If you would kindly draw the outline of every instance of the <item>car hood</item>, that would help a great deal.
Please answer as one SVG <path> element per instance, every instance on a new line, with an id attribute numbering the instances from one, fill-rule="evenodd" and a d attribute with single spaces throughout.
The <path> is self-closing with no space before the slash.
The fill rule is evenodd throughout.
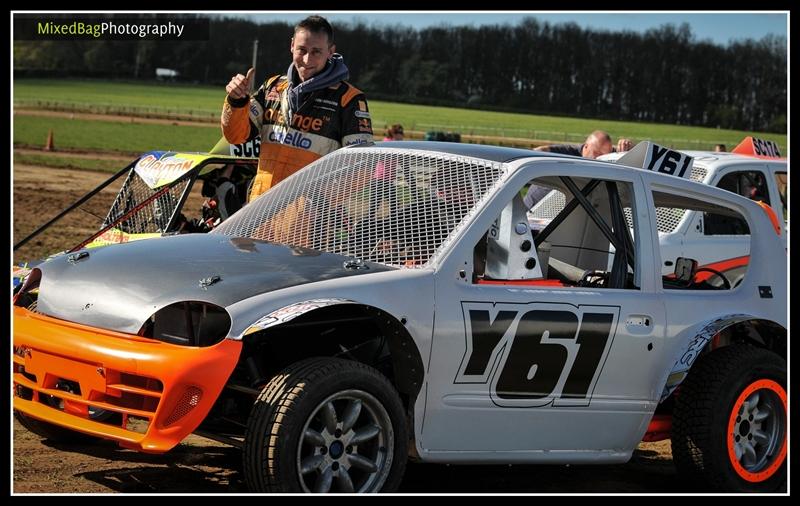
<path id="1" fill-rule="evenodd" d="M 359 269 L 343 267 L 351 257 L 245 238 L 236 238 L 215 234 L 192 234 L 139 241 L 78 252 L 54 258 L 38 266 L 42 273 L 37 309 L 41 313 L 77 323 L 128 333 L 136 333 L 150 316 L 163 307 L 179 301 L 202 301 L 225 307 L 258 294 L 302 284 L 350 276 L 370 274 L 395 269 L 380 264 L 365 262 Z"/>

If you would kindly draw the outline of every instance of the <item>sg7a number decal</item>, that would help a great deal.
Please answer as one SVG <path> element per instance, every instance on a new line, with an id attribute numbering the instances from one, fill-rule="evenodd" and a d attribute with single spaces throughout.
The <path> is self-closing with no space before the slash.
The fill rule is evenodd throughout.
<path id="1" fill-rule="evenodd" d="M 496 405 L 507 407 L 580 406 L 589 405 L 593 391 L 612 343 L 619 315 L 619 306 L 575 306 L 568 304 L 539 303 L 525 304 L 462 302 L 466 333 L 466 351 L 454 383 L 489 383 L 491 399 Z"/>

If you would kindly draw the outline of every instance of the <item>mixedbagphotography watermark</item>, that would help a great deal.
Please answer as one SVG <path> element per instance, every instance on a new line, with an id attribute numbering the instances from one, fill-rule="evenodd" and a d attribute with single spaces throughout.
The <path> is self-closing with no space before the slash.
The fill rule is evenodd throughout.
<path id="1" fill-rule="evenodd" d="M 209 18 L 186 19 L 169 19 L 165 16 L 142 18 L 77 17 L 71 18 L 60 16 L 54 17 L 36 16 L 14 17 L 14 40 L 21 40 L 193 40 L 209 40 Z"/>
<path id="2" fill-rule="evenodd" d="M 166 24 L 138 24 L 107 22 L 96 24 L 87 24 L 82 22 L 62 23 L 51 22 L 37 23 L 37 35 L 49 36 L 88 35 L 97 38 L 107 35 L 133 35 L 143 38 L 151 35 L 160 37 L 173 36 L 181 37 L 185 28 L 184 24 L 174 24 L 170 21 Z"/>

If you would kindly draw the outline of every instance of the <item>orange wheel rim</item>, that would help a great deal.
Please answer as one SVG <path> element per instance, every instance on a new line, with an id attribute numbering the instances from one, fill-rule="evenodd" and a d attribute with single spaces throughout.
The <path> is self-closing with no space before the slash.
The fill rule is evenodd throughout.
<path id="1" fill-rule="evenodd" d="M 773 380 L 760 379 L 747 386 L 738 397 L 731 410 L 726 435 L 727 447 L 729 459 L 736 473 L 746 481 L 756 483 L 766 481 L 776 473 L 785 460 L 787 451 L 786 438 L 786 430 L 787 396 L 784 388 Z"/>

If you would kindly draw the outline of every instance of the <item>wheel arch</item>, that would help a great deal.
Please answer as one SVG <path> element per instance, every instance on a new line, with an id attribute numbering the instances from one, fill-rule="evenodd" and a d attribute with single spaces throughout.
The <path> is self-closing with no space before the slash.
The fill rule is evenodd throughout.
<path id="1" fill-rule="evenodd" d="M 424 366 L 419 348 L 406 327 L 407 317 L 396 317 L 385 310 L 371 305 L 345 299 L 314 299 L 288 305 L 263 316 L 251 325 L 243 334 L 244 347 L 239 366 L 251 376 L 251 385 L 268 381 L 272 374 L 293 362 L 315 356 L 326 356 L 346 358 L 373 366 L 386 376 L 399 392 L 408 410 L 413 409 L 414 402 L 421 389 L 424 376 Z"/>
<path id="2" fill-rule="evenodd" d="M 780 324 L 770 320 L 747 314 L 731 314 L 711 319 L 691 327 L 684 332 L 680 339 L 684 343 L 677 355 L 673 366 L 666 378 L 666 382 L 661 397 L 661 403 L 666 400 L 684 380 L 699 356 L 709 353 L 715 350 L 739 343 L 746 343 L 772 351 L 783 358 L 787 359 L 787 329 Z"/>
<path id="3" fill-rule="evenodd" d="M 737 343 L 748 343 L 774 352 L 783 358 L 787 358 L 787 330 L 781 324 L 765 319 L 755 318 L 730 323 L 718 332 L 706 346 L 705 353 L 714 350 Z"/>

